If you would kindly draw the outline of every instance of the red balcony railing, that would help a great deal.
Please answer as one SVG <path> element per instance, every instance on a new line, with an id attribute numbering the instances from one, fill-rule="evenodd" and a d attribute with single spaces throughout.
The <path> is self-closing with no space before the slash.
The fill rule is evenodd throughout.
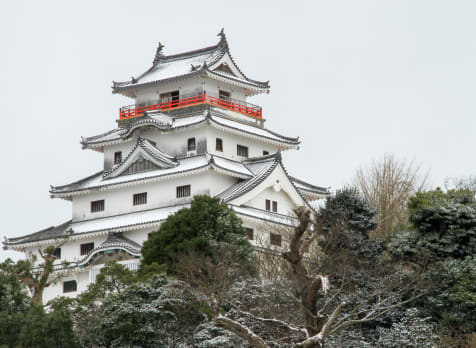
<path id="1" fill-rule="evenodd" d="M 142 116 L 147 111 L 153 111 L 157 110 L 164 111 L 196 105 L 203 104 L 207 104 L 238 112 L 255 118 L 262 119 L 262 108 L 256 105 L 251 104 L 231 99 L 223 99 L 211 96 L 205 93 L 200 95 L 176 100 L 156 104 L 137 107 L 134 105 L 125 106 L 120 108 L 119 113 L 120 119 L 124 119 L 133 117 Z"/>

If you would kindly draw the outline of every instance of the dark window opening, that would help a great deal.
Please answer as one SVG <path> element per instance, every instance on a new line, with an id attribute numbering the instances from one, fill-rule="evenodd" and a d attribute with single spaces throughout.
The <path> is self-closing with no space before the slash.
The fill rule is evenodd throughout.
<path id="1" fill-rule="evenodd" d="M 100 200 L 96 201 L 92 201 L 91 204 L 91 211 L 92 213 L 97 212 L 104 211 L 105 207 L 105 201 L 103 200 Z"/>
<path id="2" fill-rule="evenodd" d="M 53 254 L 53 256 L 57 259 L 61 259 L 61 248 L 56 248 Z"/>
<path id="3" fill-rule="evenodd" d="M 160 94 L 160 103 L 169 103 L 170 107 L 176 107 L 178 106 L 179 96 L 179 91 L 177 90 L 178 91 L 173 91 L 165 93 Z"/>
<path id="4" fill-rule="evenodd" d="M 196 142 L 195 138 L 189 138 L 187 142 L 187 151 L 195 151 L 196 149 Z"/>
<path id="5" fill-rule="evenodd" d="M 223 140 L 219 138 L 216 138 L 216 151 L 218 151 L 222 152 L 223 150 Z"/>
<path id="6" fill-rule="evenodd" d="M 281 244 L 282 240 L 281 235 L 272 233 L 270 233 L 270 244 L 273 245 L 277 246 L 281 246 Z"/>
<path id="7" fill-rule="evenodd" d="M 230 95 L 230 93 L 222 90 L 219 90 L 219 98 L 225 100 L 229 100 L 230 98 L 231 93 Z"/>
<path id="8" fill-rule="evenodd" d="M 268 155 L 269 155 L 269 152 L 265 150 L 263 150 L 263 156 Z"/>
<path id="9" fill-rule="evenodd" d="M 245 231 L 249 240 L 253 240 L 254 238 L 254 230 L 251 228 L 245 228 Z"/>
<path id="10" fill-rule="evenodd" d="M 134 194 L 133 195 L 133 205 L 142 205 L 147 203 L 147 192 L 142 193 Z"/>
<path id="11" fill-rule="evenodd" d="M 265 207 L 266 211 L 270 211 L 271 209 L 271 201 L 267 199 L 265 201 Z"/>
<path id="12" fill-rule="evenodd" d="M 278 209 L 278 205 L 277 201 L 273 201 L 272 204 L 272 211 L 276 213 L 277 213 Z"/>
<path id="13" fill-rule="evenodd" d="M 118 151 L 114 153 L 114 165 L 117 165 L 121 163 L 122 161 L 122 152 L 120 151 Z"/>
<path id="14" fill-rule="evenodd" d="M 186 185 L 182 186 L 178 186 L 176 189 L 176 194 L 177 198 L 189 197 L 191 194 L 191 185 Z"/>
<path id="15" fill-rule="evenodd" d="M 243 157 L 248 157 L 248 147 L 240 145 L 237 145 L 237 155 Z"/>
<path id="16" fill-rule="evenodd" d="M 91 251 L 94 249 L 94 242 L 90 243 L 80 244 L 80 255 L 82 256 L 86 255 Z"/>
<path id="17" fill-rule="evenodd" d="M 67 281 L 63 282 L 63 293 L 76 292 L 77 290 L 77 282 L 74 280 L 69 280 L 71 281 Z"/>

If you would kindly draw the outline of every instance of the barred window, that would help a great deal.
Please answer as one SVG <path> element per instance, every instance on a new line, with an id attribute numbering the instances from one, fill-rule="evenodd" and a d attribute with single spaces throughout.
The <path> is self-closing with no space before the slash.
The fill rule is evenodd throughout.
<path id="1" fill-rule="evenodd" d="M 133 205 L 140 205 L 147 204 L 147 192 L 145 192 L 141 193 L 133 194 Z"/>
<path id="2" fill-rule="evenodd" d="M 278 209 L 278 205 L 277 201 L 272 201 L 272 211 L 276 213 L 277 213 Z"/>
<path id="3" fill-rule="evenodd" d="M 57 259 L 61 259 L 61 248 L 56 248 L 53 254 L 53 256 Z"/>
<path id="4" fill-rule="evenodd" d="M 243 157 L 248 157 L 248 147 L 240 145 L 237 145 L 237 155 Z"/>
<path id="5" fill-rule="evenodd" d="M 253 240 L 254 238 L 254 230 L 251 228 L 245 228 L 245 231 L 247 235 L 249 240 Z"/>
<path id="6" fill-rule="evenodd" d="M 91 204 L 91 211 L 92 213 L 97 212 L 104 211 L 105 207 L 105 201 L 103 200 L 100 200 L 96 201 L 92 201 Z"/>
<path id="7" fill-rule="evenodd" d="M 191 185 L 183 185 L 185 186 L 180 186 L 176 187 L 176 194 L 177 198 L 188 197 L 191 195 Z"/>
<path id="8" fill-rule="evenodd" d="M 94 242 L 90 242 L 92 243 L 88 243 L 80 244 L 80 254 L 81 256 L 86 255 L 91 251 L 94 249 Z"/>
<path id="9" fill-rule="evenodd" d="M 122 161 L 122 152 L 120 151 L 118 151 L 114 153 L 114 165 L 120 164 Z"/>
<path id="10" fill-rule="evenodd" d="M 270 211 L 271 209 L 271 201 L 267 199 L 265 201 L 265 207 L 266 211 Z"/>
<path id="11" fill-rule="evenodd" d="M 67 281 L 63 282 L 63 293 L 76 292 L 77 290 L 77 284 L 76 280 L 69 280 L 71 281 Z"/>
<path id="12" fill-rule="evenodd" d="M 277 246 L 281 246 L 281 242 L 282 240 L 281 235 L 272 233 L 270 233 L 270 244 L 273 245 Z"/>
<path id="13" fill-rule="evenodd" d="M 187 151 L 195 151 L 196 149 L 196 142 L 195 138 L 189 138 L 187 142 Z"/>
<path id="14" fill-rule="evenodd" d="M 220 138 L 216 138 L 216 151 L 218 151 L 222 152 L 223 150 L 223 140 Z"/>

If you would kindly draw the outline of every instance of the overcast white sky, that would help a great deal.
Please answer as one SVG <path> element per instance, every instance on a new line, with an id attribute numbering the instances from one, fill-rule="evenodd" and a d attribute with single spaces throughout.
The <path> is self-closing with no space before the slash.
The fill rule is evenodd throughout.
<path id="1" fill-rule="evenodd" d="M 271 81 L 271 94 L 253 97 L 250 102 L 262 105 L 268 128 L 290 136 L 301 136 L 301 150 L 284 153 L 285 164 L 291 174 L 316 184 L 338 188 L 349 182 L 357 167 L 390 152 L 402 158 L 414 158 L 429 170 L 432 184 L 441 186 L 445 177 L 476 174 L 475 146 L 476 120 L 475 82 L 476 78 L 476 1 L 335 1 L 101 1 L 15 1 L 0 4 L 0 115 L 2 119 L 0 142 L 2 148 L 0 182 L 1 239 L 30 233 L 71 219 L 71 202 L 48 198 L 49 185 L 65 184 L 96 172 L 103 165 L 100 153 L 80 150 L 79 137 L 93 135 L 114 128 L 120 106 L 131 103 L 129 99 L 111 94 L 111 80 L 127 80 L 150 67 L 159 39 L 165 46 L 165 55 L 215 44 L 218 31 L 224 26 L 234 59 L 246 74 L 253 79 Z M 8 256 L 18 258 L 21 254 L 0 250 L 0 261 Z"/>

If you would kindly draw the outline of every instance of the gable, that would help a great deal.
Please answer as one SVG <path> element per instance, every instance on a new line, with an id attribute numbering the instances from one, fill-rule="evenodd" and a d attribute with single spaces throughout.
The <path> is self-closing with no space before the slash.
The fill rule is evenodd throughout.
<path id="1" fill-rule="evenodd" d="M 246 77 L 241 72 L 235 63 L 232 59 L 228 52 L 227 53 L 223 55 L 223 57 L 210 67 L 210 70 L 219 72 L 223 72 L 227 74 L 230 74 L 238 78 L 246 80 Z"/>
<path id="2" fill-rule="evenodd" d="M 300 206 L 307 206 L 307 202 L 302 197 L 291 182 L 280 163 L 261 183 L 246 193 L 230 201 L 229 203 L 240 206 L 241 205 L 249 205 L 261 209 L 265 209 L 265 200 L 268 199 L 272 202 L 274 200 L 278 202 L 278 213 L 287 214 L 288 211 Z M 279 208 L 280 202 L 284 209 Z"/>
<path id="3" fill-rule="evenodd" d="M 228 63 L 222 63 L 216 68 L 212 71 L 224 72 L 225 73 L 236 77 L 236 75 L 235 75 L 227 64 Z"/>
<path id="4" fill-rule="evenodd" d="M 123 171 L 119 176 L 128 175 L 147 171 L 160 169 L 160 167 L 155 164 L 151 161 L 142 157 L 143 156 L 139 156 L 135 162 L 134 162 Z"/>

